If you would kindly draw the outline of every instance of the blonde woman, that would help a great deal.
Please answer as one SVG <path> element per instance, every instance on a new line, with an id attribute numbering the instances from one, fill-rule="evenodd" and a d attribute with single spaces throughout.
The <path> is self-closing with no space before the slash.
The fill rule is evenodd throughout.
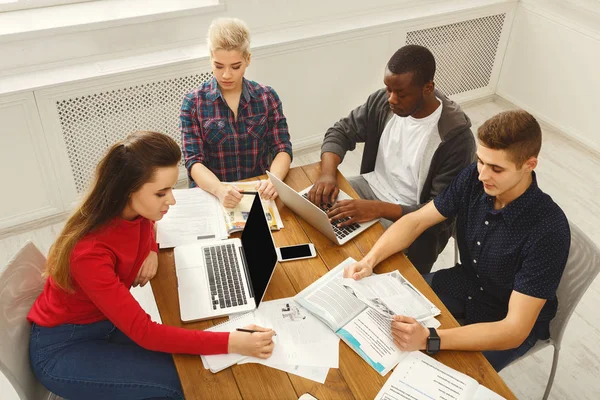
<path id="1" fill-rule="evenodd" d="M 157 398 L 184 399 L 181 385 L 170 353 L 203 354 L 236 353 L 268 358 L 273 350 L 272 331 L 251 326 L 257 333 L 220 333 L 183 329 L 153 322 L 130 293 L 131 286 L 144 285 L 156 274 L 158 265 L 156 244 L 153 231 L 154 221 L 160 220 L 175 203 L 172 190 L 178 178 L 178 166 L 181 156 L 179 146 L 168 136 L 153 132 L 136 132 L 112 147 L 98 166 L 94 185 L 83 203 L 70 218 L 50 251 L 46 273 L 48 277 L 41 295 L 37 298 L 28 315 L 32 327 L 30 343 L 30 360 L 35 375 L 48 390 L 66 399 L 144 399 Z"/>
<path id="2" fill-rule="evenodd" d="M 214 77 L 200 87 L 185 96 L 180 114 L 184 160 L 187 169 L 191 187 L 197 186 L 215 195 L 225 207 L 234 207 L 242 197 L 241 191 L 222 182 L 236 181 L 264 174 L 266 170 L 283 180 L 287 174 L 292 160 L 292 148 L 286 120 L 279 97 L 271 87 L 262 85 L 244 78 L 244 74 L 251 60 L 249 31 L 245 23 L 238 19 L 216 19 L 209 27 L 207 38 Z M 256 187 L 262 198 L 273 199 L 278 195 L 269 180 L 264 180 Z"/>

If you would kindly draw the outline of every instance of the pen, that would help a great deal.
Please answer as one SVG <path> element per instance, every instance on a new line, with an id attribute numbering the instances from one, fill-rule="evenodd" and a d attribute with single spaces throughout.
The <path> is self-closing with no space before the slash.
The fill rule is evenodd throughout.
<path id="1" fill-rule="evenodd" d="M 249 329 L 240 328 L 236 328 L 236 331 L 251 333 L 262 332 L 262 331 L 253 330 Z M 275 332 L 274 336 L 278 335 Z"/>

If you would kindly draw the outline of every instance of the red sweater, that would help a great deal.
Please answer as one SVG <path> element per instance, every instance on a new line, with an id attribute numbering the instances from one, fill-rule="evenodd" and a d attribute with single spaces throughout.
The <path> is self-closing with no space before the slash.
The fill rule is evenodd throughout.
<path id="1" fill-rule="evenodd" d="M 28 320 L 44 327 L 52 327 L 63 324 L 88 324 L 108 319 L 120 330 L 139 345 L 149 350 L 173 353 L 198 354 L 220 354 L 228 352 L 229 333 L 206 332 L 197 330 L 191 330 L 164 325 L 153 322 L 130 293 L 131 286 L 143 262 L 151 251 L 157 251 L 152 221 L 139 217 L 132 222 L 117 217 L 106 226 L 83 237 L 75 246 L 70 256 L 70 270 L 74 292 L 68 293 L 57 287 L 51 278 L 47 279 L 44 289 L 33 305 L 28 315 Z"/>

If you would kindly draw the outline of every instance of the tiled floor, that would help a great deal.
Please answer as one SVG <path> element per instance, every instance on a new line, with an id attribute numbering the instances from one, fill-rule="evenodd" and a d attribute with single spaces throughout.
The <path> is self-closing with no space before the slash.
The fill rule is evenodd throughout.
<path id="1" fill-rule="evenodd" d="M 595 243 L 600 243 L 600 205 L 595 196 L 595 192 L 600 189 L 600 155 L 591 152 L 581 145 L 567 138 L 550 127 L 543 125 L 544 139 L 537 173 L 539 186 L 562 207 L 569 219 L 582 228 Z M 597 400 L 600 396 L 600 314 L 593 310 L 600 301 L 600 279 L 596 279 L 577 308 L 570 322 L 564 339 L 553 389 L 550 399 L 582 399 Z M 539 399 L 543 394 L 551 364 L 552 350 L 548 348 L 505 369 L 500 374 L 519 399 Z M 32 240 L 45 254 L 64 223 L 58 223 L 21 234 L 8 237 L 0 240 L 0 270 L 5 265 L 10 256 L 18 250 L 25 241 Z M 473 122 L 474 132 L 480 124 L 495 113 L 514 107 L 499 99 L 464 107 Z M 358 174 L 363 147 L 359 146 L 355 151 L 347 155 L 340 169 L 346 177 Z M 317 162 L 320 156 L 319 148 L 304 150 L 295 154 L 293 166 Z M 434 270 L 451 266 L 454 258 L 454 249 L 451 241 L 434 265 Z M 7 384 L 0 375 L 0 398 L 5 399 L 15 398 Z"/>

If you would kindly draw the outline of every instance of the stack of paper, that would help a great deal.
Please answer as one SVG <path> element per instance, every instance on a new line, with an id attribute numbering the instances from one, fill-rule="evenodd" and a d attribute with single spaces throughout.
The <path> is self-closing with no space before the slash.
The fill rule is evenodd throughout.
<path id="1" fill-rule="evenodd" d="M 135 287 L 131 287 L 130 292 L 140 305 L 145 312 L 150 315 L 152 321 L 158 323 L 162 323 L 162 322 L 151 286 L 151 282 L 149 282 L 143 287 L 139 286 Z"/>
<path id="2" fill-rule="evenodd" d="M 267 360 L 251 357 L 245 357 L 237 355 L 202 356 L 205 367 L 214 372 L 236 363 L 257 363 L 298 375 L 321 383 L 325 382 L 330 367 L 339 368 L 339 338 L 320 321 L 290 298 L 286 298 L 277 300 L 262 302 L 258 309 L 253 312 L 232 319 L 223 324 L 210 328 L 211 331 L 231 331 L 252 323 L 261 326 L 274 329 L 277 333 L 273 355 Z"/>
<path id="3" fill-rule="evenodd" d="M 390 372 L 399 361 L 407 355 L 395 346 L 391 330 L 392 316 L 396 314 L 406 314 L 420 319 L 422 324 L 430 323 L 435 326 L 439 324 L 434 317 L 440 311 L 417 290 L 397 271 L 391 273 L 371 276 L 357 281 L 343 278 L 344 268 L 355 262 L 352 258 L 348 258 L 295 296 L 296 301 L 325 324 L 372 367 L 383 376 Z"/>
<path id="4" fill-rule="evenodd" d="M 157 238 L 160 248 L 171 248 L 180 245 L 194 243 L 200 240 L 219 240 L 226 239 L 228 235 L 219 201 L 215 196 L 198 188 L 180 189 L 172 190 L 176 203 L 163 218 L 157 224 Z"/>
<path id="5" fill-rule="evenodd" d="M 225 354 L 201 356 L 202 363 L 205 369 L 209 369 L 214 373 L 218 372 L 235 364 L 247 357 L 233 353 L 231 354 Z M 207 331 L 218 332 L 232 332 L 239 328 L 255 323 L 253 312 L 251 312 L 236 316 L 225 322 L 207 329 Z"/>
<path id="6" fill-rule="evenodd" d="M 157 240 L 160 248 L 169 248 L 204 240 L 218 240 L 227 239 L 230 234 L 244 229 L 255 195 L 244 195 L 236 207 L 231 209 L 224 208 L 215 196 L 199 188 L 177 189 L 172 191 L 176 202 L 165 216 L 157 224 Z M 261 200 L 269 226 L 273 230 L 283 229 L 283 223 L 274 200 Z M 248 182 L 225 183 L 235 186 L 244 191 L 254 191 L 258 181 Z"/>
<path id="7" fill-rule="evenodd" d="M 482 386 L 474 379 L 449 367 L 430 357 L 418 351 L 408 354 L 397 366 L 385 384 L 374 399 L 379 400 L 402 400 L 406 399 L 423 400 L 440 399 L 469 400 L 473 399 L 482 400 L 502 400 L 503 397 Z"/>

